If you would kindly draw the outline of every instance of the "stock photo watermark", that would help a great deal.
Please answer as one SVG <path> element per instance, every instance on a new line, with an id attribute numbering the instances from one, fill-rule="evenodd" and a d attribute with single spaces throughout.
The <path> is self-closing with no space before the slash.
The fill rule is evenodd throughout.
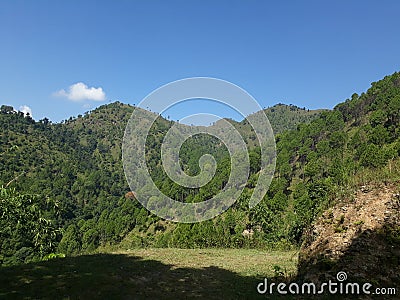
<path id="1" fill-rule="evenodd" d="M 375 287 L 370 283 L 345 282 L 347 279 L 347 273 L 342 271 L 337 273 L 336 277 L 337 281 L 330 280 L 327 282 L 323 282 L 317 285 L 317 284 L 310 282 L 299 283 L 269 282 L 266 277 L 263 282 L 260 282 L 257 286 L 257 291 L 259 294 L 274 295 L 325 295 L 391 295 L 396 295 L 396 288 L 392 287 Z"/>
<path id="2" fill-rule="evenodd" d="M 124 172 L 130 188 L 139 202 L 150 211 L 161 218 L 175 222 L 192 223 L 199 222 L 213 218 L 226 210 L 235 203 L 243 191 L 249 176 L 250 163 L 246 142 L 236 128 L 228 120 L 214 114 L 198 113 L 184 117 L 187 124 L 192 120 L 202 118 L 206 119 L 210 117 L 219 120 L 210 126 L 191 126 L 175 122 L 164 137 L 161 147 L 161 159 L 163 168 L 170 179 L 180 186 L 193 189 L 202 187 L 213 178 L 216 168 L 216 161 L 212 155 L 206 154 L 201 157 L 199 161 L 200 173 L 195 176 L 188 176 L 182 169 L 179 162 L 179 150 L 186 139 L 198 134 L 206 134 L 217 138 L 225 145 L 229 152 L 231 165 L 231 172 L 228 181 L 218 194 L 205 201 L 194 203 L 188 203 L 177 201 L 162 193 L 152 179 L 146 163 L 146 140 L 150 130 L 157 119 L 162 113 L 172 106 L 193 99 L 205 99 L 215 101 L 231 108 L 243 116 L 252 128 L 261 150 L 261 164 L 257 183 L 249 202 L 250 208 L 254 207 L 262 200 L 268 189 L 274 173 L 276 156 L 274 134 L 268 119 L 258 102 L 246 91 L 234 84 L 220 79 L 201 77 L 183 79 L 169 83 L 152 92 L 139 103 L 132 114 L 126 127 L 123 142 L 122 153 Z"/>

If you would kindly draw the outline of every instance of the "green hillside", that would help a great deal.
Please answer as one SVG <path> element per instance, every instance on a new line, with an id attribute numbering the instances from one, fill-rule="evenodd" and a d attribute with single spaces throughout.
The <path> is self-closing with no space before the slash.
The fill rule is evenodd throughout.
<path id="1" fill-rule="evenodd" d="M 0 220 L 1 260 L 3 266 L 37 260 L 51 253 L 76 254 L 93 252 L 99 247 L 119 247 L 123 249 L 142 247 L 291 249 L 300 246 L 309 227 L 324 210 L 351 194 L 354 188 L 368 182 L 395 182 L 400 179 L 399 157 L 400 153 L 399 125 L 400 121 L 400 74 L 396 73 L 373 84 L 368 91 L 339 104 L 331 111 L 308 111 L 292 106 L 278 105 L 266 110 L 276 134 L 277 150 L 277 165 L 274 179 L 263 201 L 253 209 L 248 209 L 248 202 L 258 176 L 260 153 L 246 121 L 236 124 L 248 144 L 251 167 L 249 180 L 239 200 L 225 213 L 211 220 L 194 224 L 178 224 L 162 220 L 151 214 L 136 201 L 125 180 L 121 159 L 121 143 L 126 122 L 135 108 L 118 102 L 103 106 L 77 118 L 71 118 L 59 124 L 53 124 L 46 119 L 37 122 L 5 106 L 1 108 L 0 120 L 1 128 L 0 158 L 1 212 L 4 217 Z M 190 175 L 198 172 L 198 158 L 207 153 L 213 154 L 217 161 L 217 174 L 206 186 L 196 189 L 180 187 L 167 178 L 160 162 L 160 145 L 172 122 L 159 117 L 146 142 L 146 159 L 153 178 L 161 191 L 178 201 L 191 202 L 202 201 L 215 195 L 226 183 L 230 168 L 230 161 L 226 149 L 207 136 L 196 136 L 185 142 L 181 156 L 182 166 Z"/>
<path id="2" fill-rule="evenodd" d="M 318 117 L 320 113 L 327 110 L 322 109 L 314 110 L 310 110 L 305 108 L 301 108 L 295 105 L 286 105 L 280 103 L 266 109 L 264 111 L 268 118 L 273 128 L 275 134 L 279 134 L 287 130 L 292 130 L 296 129 L 297 125 L 303 123 L 310 123 L 314 119 Z"/>

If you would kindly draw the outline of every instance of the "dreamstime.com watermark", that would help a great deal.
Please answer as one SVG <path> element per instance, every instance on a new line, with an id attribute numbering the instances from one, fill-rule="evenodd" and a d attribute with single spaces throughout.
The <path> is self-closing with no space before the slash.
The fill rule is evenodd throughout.
<path id="1" fill-rule="evenodd" d="M 330 280 L 317 285 L 311 282 L 299 283 L 277 283 L 273 282 L 269 283 L 266 277 L 263 282 L 260 282 L 257 286 L 257 291 L 259 294 L 276 295 L 320 295 L 324 294 L 337 295 L 396 295 L 396 288 L 392 287 L 378 287 L 374 288 L 372 284 L 368 283 L 359 283 L 345 282 L 347 279 L 347 274 L 341 271 L 336 274 L 337 281 Z"/>
<path id="2" fill-rule="evenodd" d="M 200 174 L 193 176 L 187 175 L 182 169 L 179 159 L 179 151 L 185 140 L 199 134 L 204 134 L 212 136 L 220 140 L 226 147 L 229 153 L 231 161 L 231 170 L 228 181 L 215 196 L 202 202 L 190 203 L 177 201 L 160 191 L 151 177 L 146 160 L 146 141 L 149 134 L 157 123 L 158 117 L 171 107 L 184 101 L 203 99 L 216 102 L 234 110 L 245 118 L 247 124 L 251 126 L 254 136 L 260 147 L 260 169 L 257 183 L 249 200 L 249 208 L 254 207 L 262 200 L 268 189 L 274 173 L 276 156 L 274 134 L 268 119 L 258 102 L 248 93 L 240 87 L 224 80 L 204 77 L 198 77 L 179 80 L 165 85 L 154 91 L 142 100 L 134 110 L 126 127 L 122 147 L 122 157 L 125 175 L 128 183 L 137 200 L 147 209 L 161 218 L 175 222 L 192 223 L 204 221 L 213 218 L 225 211 L 234 204 L 241 194 L 248 180 L 250 167 L 249 155 L 245 139 L 232 124 L 222 116 L 218 116 L 214 114 L 198 113 L 187 116 L 180 122 L 173 122 L 162 140 L 161 149 L 161 160 L 163 169 L 170 179 L 181 187 L 195 189 L 205 186 L 215 175 L 217 163 L 212 155 L 205 154 L 199 158 Z M 183 123 L 190 124 L 202 118 L 207 121 L 211 117 L 216 121 L 209 126 L 190 126 Z"/>

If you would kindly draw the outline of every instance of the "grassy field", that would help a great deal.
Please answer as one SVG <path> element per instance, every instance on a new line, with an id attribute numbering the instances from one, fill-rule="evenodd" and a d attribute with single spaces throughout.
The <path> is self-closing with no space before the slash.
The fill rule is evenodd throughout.
<path id="1" fill-rule="evenodd" d="M 110 253 L 102 253 L 54 259 L 50 261 L 17 266 L 0 268 L 0 298 L 51 299 L 91 299 L 95 298 L 110 299 L 186 299 L 190 298 L 221 299 L 252 299 L 257 298 L 266 299 L 266 295 L 260 296 L 256 290 L 257 284 L 266 277 L 271 278 L 277 275 L 278 269 L 287 275 L 294 275 L 296 269 L 297 253 L 293 251 L 281 252 L 266 252 L 258 250 L 236 249 L 137 249 L 129 251 Z"/>

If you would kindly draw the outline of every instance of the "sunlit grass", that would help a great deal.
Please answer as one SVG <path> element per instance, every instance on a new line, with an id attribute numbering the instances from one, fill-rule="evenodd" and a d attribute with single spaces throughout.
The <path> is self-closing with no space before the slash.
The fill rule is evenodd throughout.
<path id="1" fill-rule="evenodd" d="M 282 269 L 289 275 L 294 275 L 296 271 L 297 257 L 297 251 L 266 251 L 251 249 L 187 249 L 165 248 L 144 248 L 142 249 L 137 249 L 124 252 L 117 252 L 141 257 L 146 260 L 156 260 L 166 264 L 172 265 L 176 268 L 203 268 L 213 266 L 228 270 L 244 276 L 253 276 L 270 277 L 274 276 L 274 266 L 278 266 Z"/>

